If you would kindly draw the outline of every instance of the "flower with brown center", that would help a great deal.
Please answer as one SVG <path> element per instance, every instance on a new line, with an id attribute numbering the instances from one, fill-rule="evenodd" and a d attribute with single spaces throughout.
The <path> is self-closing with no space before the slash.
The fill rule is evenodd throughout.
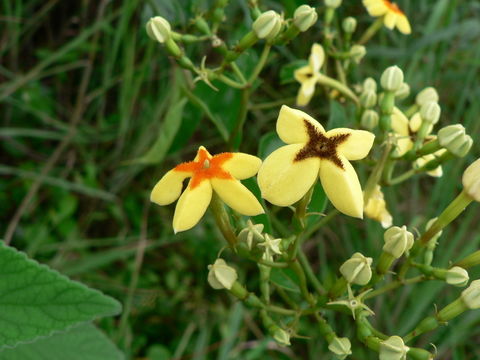
<path id="1" fill-rule="evenodd" d="M 383 16 L 383 22 L 386 27 L 392 30 L 395 26 L 404 34 L 411 34 L 411 27 L 407 17 L 406 16 L 396 3 L 392 2 L 388 0 L 363 0 L 364 5 L 371 16 L 378 17 Z"/>

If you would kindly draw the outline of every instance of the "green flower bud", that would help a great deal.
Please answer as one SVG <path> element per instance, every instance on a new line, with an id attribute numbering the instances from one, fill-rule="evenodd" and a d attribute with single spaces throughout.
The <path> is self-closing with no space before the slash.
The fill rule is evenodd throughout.
<path id="1" fill-rule="evenodd" d="M 470 309 L 479 309 L 480 307 L 480 280 L 474 280 L 470 285 L 470 286 L 461 293 L 461 298 L 466 306 Z"/>
<path id="2" fill-rule="evenodd" d="M 366 54 L 367 52 L 365 46 L 361 45 L 353 45 L 350 50 L 350 55 L 355 63 L 360 63 L 363 58 Z"/>
<path id="3" fill-rule="evenodd" d="M 462 157 L 466 155 L 470 149 L 473 143 L 473 141 L 470 136 L 465 133 L 465 128 L 459 124 L 443 127 L 438 133 L 438 140 L 441 146 L 445 148 L 454 155 L 458 157 Z"/>
<path id="4" fill-rule="evenodd" d="M 347 33 L 351 34 L 355 32 L 357 25 L 357 21 L 355 18 L 351 17 L 347 17 L 343 20 L 342 25 L 342 27 L 345 33 Z"/>
<path id="5" fill-rule="evenodd" d="M 461 287 L 465 286 L 468 282 L 469 280 L 469 276 L 468 272 L 464 269 L 458 266 L 453 267 L 447 271 L 446 275 L 446 279 L 445 279 L 448 284 L 456 286 Z"/>
<path id="6" fill-rule="evenodd" d="M 397 66 L 390 66 L 382 74 L 380 82 L 383 88 L 388 91 L 395 92 L 400 88 L 403 83 L 404 79 L 404 75 L 402 70 Z"/>
<path id="7" fill-rule="evenodd" d="M 290 334 L 286 331 L 283 329 L 277 326 L 273 333 L 273 337 L 280 345 L 287 346 L 291 345 L 290 340 Z"/>
<path id="8" fill-rule="evenodd" d="M 151 39 L 159 42 L 160 43 L 164 43 L 170 38 L 171 34 L 171 27 L 168 21 L 162 17 L 159 16 L 151 18 L 146 25 L 146 30 L 147 34 Z"/>
<path id="9" fill-rule="evenodd" d="M 361 118 L 361 126 L 369 130 L 372 130 L 378 126 L 379 118 L 379 116 L 377 112 L 369 109 L 364 111 Z"/>
<path id="10" fill-rule="evenodd" d="M 351 347 L 351 343 L 349 339 L 345 337 L 342 338 L 336 337 L 329 343 L 328 349 L 335 354 L 338 359 L 342 360 L 346 358 L 348 356 L 352 354 Z"/>
<path id="11" fill-rule="evenodd" d="M 318 16 L 315 8 L 311 7 L 308 5 L 302 5 L 297 8 L 294 14 L 293 22 L 298 29 L 302 32 L 307 30 L 317 22 Z"/>
<path id="12" fill-rule="evenodd" d="M 341 5 L 342 1 L 343 0 L 324 0 L 325 6 L 330 7 L 328 8 L 333 8 L 333 9 L 337 8 Z"/>
<path id="13" fill-rule="evenodd" d="M 429 101 L 431 102 L 427 102 L 422 105 L 420 110 L 420 114 L 423 120 L 424 121 L 432 124 L 436 124 L 439 120 L 441 112 L 441 108 L 437 102 Z"/>
<path id="14" fill-rule="evenodd" d="M 410 250 L 413 245 L 414 241 L 414 237 L 412 233 L 407 230 L 406 226 L 399 227 L 395 226 L 385 231 L 384 235 L 384 239 L 385 243 L 383 247 L 383 251 L 389 254 L 398 259 L 407 251 Z"/>
<path id="15" fill-rule="evenodd" d="M 254 244 L 254 239 L 256 243 L 263 242 L 263 237 L 262 233 L 264 228 L 264 224 L 253 224 L 249 219 L 245 228 L 241 230 L 237 237 L 240 242 L 245 242 L 250 250 Z"/>
<path id="16" fill-rule="evenodd" d="M 366 257 L 360 253 L 356 252 L 350 259 L 343 263 L 340 268 L 340 272 L 347 282 L 351 284 L 366 285 L 370 280 L 372 275 L 371 266 L 372 262 L 372 258 Z"/>
<path id="17" fill-rule="evenodd" d="M 208 265 L 208 269 L 209 271 L 208 276 L 208 280 L 209 284 L 215 289 L 226 289 L 230 290 L 238 277 L 235 269 L 227 265 L 225 260 L 218 258 L 213 265 Z"/>
<path id="18" fill-rule="evenodd" d="M 465 191 L 467 195 L 474 199 L 475 201 L 480 202 L 480 159 L 475 160 L 464 172 L 462 178 L 462 183 Z"/>
<path id="19" fill-rule="evenodd" d="M 395 92 L 395 97 L 401 100 L 407 98 L 410 94 L 410 86 L 406 83 L 402 83 L 402 84 L 399 89 Z"/>
<path id="20" fill-rule="evenodd" d="M 403 339 L 398 336 L 391 336 L 386 340 L 380 343 L 379 354 L 379 360 L 405 360 L 409 347 L 405 345 Z"/>
<path id="21" fill-rule="evenodd" d="M 370 90 L 376 92 L 377 92 L 377 85 L 376 81 L 373 78 L 369 77 L 370 78 L 366 78 L 363 83 L 363 91 Z"/>
<path id="22" fill-rule="evenodd" d="M 360 103 L 364 108 L 369 109 L 375 106 L 377 101 L 377 96 L 376 92 L 370 90 L 366 90 L 364 91 L 363 91 L 360 97 Z"/>
<path id="23" fill-rule="evenodd" d="M 269 10 L 269 11 L 262 13 L 255 21 L 252 26 L 253 30 L 258 38 L 270 40 L 276 37 L 279 33 L 281 29 L 282 25 L 282 19 L 280 15 L 273 10 Z"/>
<path id="24" fill-rule="evenodd" d="M 438 102 L 439 100 L 439 96 L 435 88 L 431 87 L 427 87 L 418 93 L 416 97 L 416 103 L 419 107 L 428 102 L 434 101 L 432 102 Z"/>

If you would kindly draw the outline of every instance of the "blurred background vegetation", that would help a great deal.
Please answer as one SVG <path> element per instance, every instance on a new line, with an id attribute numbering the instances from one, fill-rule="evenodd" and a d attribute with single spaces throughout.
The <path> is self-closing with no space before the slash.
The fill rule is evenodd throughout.
<path id="1" fill-rule="evenodd" d="M 80 0 L 0 0 L 0 235 L 32 257 L 109 294 L 124 302 L 123 316 L 101 321 L 100 326 L 127 353 L 127 358 L 170 359 L 331 359 L 324 341 L 316 332 L 314 323 L 305 322 L 301 332 L 310 339 L 296 339 L 290 348 L 281 348 L 271 341 L 258 323 L 255 312 L 206 284 L 207 268 L 224 244 L 209 214 L 193 230 L 173 236 L 171 222 L 174 206 L 159 207 L 149 204 L 149 191 L 163 173 L 179 162 L 189 160 L 201 143 L 214 153 L 227 150 L 221 132 L 231 131 L 241 93 L 218 84 L 218 93 L 180 71 L 161 46 L 147 38 L 144 25 L 151 16 L 160 15 L 168 19 L 176 31 L 191 31 L 189 19 L 208 10 L 213 0 Z M 476 141 L 470 156 L 445 165 L 442 179 L 416 178 L 399 187 L 385 191 L 395 224 L 420 228 L 452 200 L 461 187 L 460 179 L 463 168 L 480 154 L 480 2 L 463 0 L 398 0 L 413 25 L 411 37 L 384 29 L 367 45 L 368 55 L 350 76 L 352 84 L 370 76 L 378 79 L 383 69 L 396 63 L 403 69 L 414 94 L 428 85 L 437 87 L 442 108 L 441 126 L 461 122 Z M 314 28 L 299 36 L 288 46 L 275 49 L 252 98 L 241 151 L 261 155 L 273 129 L 280 103 L 293 104 L 298 84 L 279 85 L 285 65 L 308 56 L 311 43 L 321 38 L 321 20 Z M 361 222 L 341 216 L 304 244 L 319 276 L 325 280 L 356 250 L 375 257 L 380 252 L 383 232 L 378 222 Z M 375 326 L 388 334 L 406 334 L 421 318 L 434 312 L 434 302 L 444 305 L 459 293 L 459 289 L 447 289 L 438 281 L 390 292 L 369 305 L 377 313 Z M 439 359 L 480 359 L 480 311 L 475 311 L 452 322 L 451 326 L 419 338 L 415 345 L 431 349 L 430 342 L 436 345 Z M 479 204 L 474 204 L 444 233 L 433 265 L 445 266 L 480 247 Z M 230 0 L 221 34 L 230 45 L 250 28 L 247 0 Z M 319 94 L 306 110 L 323 122 L 354 125 L 343 106 Z M 373 22 L 359 1 L 344 1 L 339 14 L 354 16 L 359 20 L 359 34 Z M 198 65 L 205 54 L 209 65 L 215 65 L 217 57 L 208 43 L 187 45 L 186 52 Z M 289 17 L 304 0 L 263 1 L 260 8 L 284 11 Z M 232 259 L 250 288 L 256 288 L 257 271 L 254 264 Z M 331 319 L 338 333 L 356 340 L 349 317 Z M 254 65 L 262 47 L 257 46 L 238 59 L 242 68 Z M 372 359 L 377 355 L 366 350 L 353 353 L 352 359 Z M 208 112 L 195 101 L 198 97 L 207 104 Z M 474 268 L 470 278 L 478 278 L 479 270 Z M 311 6 L 320 6 L 322 1 L 308 1 Z M 185 95 L 190 101 L 178 103 Z"/>

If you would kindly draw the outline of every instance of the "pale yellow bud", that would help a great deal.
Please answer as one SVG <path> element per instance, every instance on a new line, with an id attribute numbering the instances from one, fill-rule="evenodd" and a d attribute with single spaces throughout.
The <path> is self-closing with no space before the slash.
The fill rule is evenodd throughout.
<path id="1" fill-rule="evenodd" d="M 467 195 L 474 199 L 475 201 L 480 202 L 480 159 L 477 159 L 464 171 L 462 179 L 462 183 L 465 191 Z"/>
<path id="2" fill-rule="evenodd" d="M 412 233 L 407 230 L 406 226 L 399 227 L 395 226 L 385 231 L 384 235 L 384 239 L 385 243 L 383 247 L 383 251 L 391 255 L 395 258 L 400 258 L 406 251 L 410 250 L 413 245 L 414 241 L 414 237 Z"/>
<path id="3" fill-rule="evenodd" d="M 466 306 L 470 309 L 479 309 L 480 307 L 480 280 L 474 280 L 470 285 L 470 286 L 461 293 L 461 297 Z"/>
<path id="4" fill-rule="evenodd" d="M 350 50 L 350 54 L 354 62 L 358 64 L 359 63 L 360 63 L 363 58 L 366 54 L 367 52 L 365 46 L 361 45 L 353 45 Z"/>
<path id="5" fill-rule="evenodd" d="M 294 14 L 293 22 L 298 29 L 302 32 L 307 30 L 317 22 L 318 16 L 315 8 L 311 7 L 308 5 L 302 5 L 297 8 Z"/>
<path id="6" fill-rule="evenodd" d="M 439 120 L 441 112 L 441 109 L 438 103 L 432 101 L 428 102 L 427 102 L 422 105 L 420 110 L 420 114 L 423 120 L 424 121 L 432 124 L 436 124 Z"/>
<path id="7" fill-rule="evenodd" d="M 218 258 L 213 265 L 208 266 L 209 271 L 208 276 L 208 281 L 212 288 L 217 289 L 226 289 L 230 290 L 238 277 L 235 269 L 227 265 L 225 260 Z"/>
<path id="8" fill-rule="evenodd" d="M 290 334 L 286 331 L 278 327 L 279 328 L 276 328 L 274 332 L 273 337 L 280 345 L 287 346 L 291 345 L 290 340 Z"/>
<path id="9" fill-rule="evenodd" d="M 361 125 L 365 128 L 369 130 L 372 130 L 378 126 L 379 118 L 379 116 L 377 112 L 373 110 L 369 109 L 363 112 L 361 119 Z"/>
<path id="10" fill-rule="evenodd" d="M 366 257 L 360 253 L 357 252 L 348 260 L 344 262 L 340 268 L 340 272 L 347 282 L 352 284 L 365 285 L 370 281 L 372 275 L 371 266 L 372 262 L 372 258 Z"/>
<path id="11" fill-rule="evenodd" d="M 431 87 L 427 87 L 418 93 L 416 97 L 416 105 L 421 106 L 427 102 L 438 102 L 439 100 L 439 96 L 435 88 Z"/>
<path id="12" fill-rule="evenodd" d="M 453 267 L 447 271 L 446 275 L 446 279 L 445 279 L 448 284 L 456 286 L 461 287 L 465 286 L 468 283 L 469 279 L 469 275 L 467 271 L 463 268 L 458 266 Z"/>
<path id="13" fill-rule="evenodd" d="M 454 155 L 458 157 L 464 157 L 469 151 L 473 143 L 473 141 L 471 137 L 465 133 L 465 128 L 459 124 L 443 127 L 438 133 L 438 140 L 441 146 L 445 148 Z"/>
<path id="14" fill-rule="evenodd" d="M 329 343 L 328 349 L 335 354 L 337 359 L 343 360 L 344 359 L 348 356 L 352 354 L 351 347 L 351 343 L 349 339 L 345 337 L 342 338 L 336 337 Z"/>
<path id="15" fill-rule="evenodd" d="M 406 355 L 409 349 L 409 347 L 405 345 L 403 339 L 398 336 L 391 336 L 386 340 L 380 343 L 379 356 L 379 360 L 406 360 Z"/>
<path id="16" fill-rule="evenodd" d="M 406 83 L 402 83 L 402 84 L 399 89 L 395 92 L 395 97 L 401 100 L 407 98 L 410 94 L 410 86 Z"/>
<path id="17" fill-rule="evenodd" d="M 281 29 L 282 25 L 282 19 L 280 15 L 273 10 L 269 10 L 261 14 L 255 21 L 252 26 L 253 30 L 258 38 L 270 40 L 277 36 Z"/>
<path id="18" fill-rule="evenodd" d="M 366 78 L 363 83 L 363 91 L 370 90 L 376 92 L 377 90 L 377 84 L 375 80 L 373 78 L 369 77 L 370 78 Z"/>
<path id="19" fill-rule="evenodd" d="M 171 27 L 169 22 L 163 17 L 158 16 L 152 18 L 147 22 L 146 27 L 147 34 L 151 39 L 160 42 L 158 43 L 163 43 L 167 41 L 171 35 Z"/>
<path id="20" fill-rule="evenodd" d="M 351 17 L 346 17 L 343 21 L 342 23 L 342 27 L 345 32 L 350 34 L 355 32 L 357 25 L 357 21 L 355 18 Z"/>
<path id="21" fill-rule="evenodd" d="M 404 79 L 404 75 L 402 70 L 397 66 L 390 66 L 382 74 L 380 82 L 383 88 L 388 91 L 396 92 L 400 88 L 403 83 Z"/>
<path id="22" fill-rule="evenodd" d="M 364 108 L 369 109 L 375 106 L 377 102 L 377 93 L 371 90 L 364 90 L 360 96 L 360 103 Z"/>
<path id="23" fill-rule="evenodd" d="M 342 1 L 343 0 L 324 0 L 324 2 L 327 7 L 334 8 L 334 9 L 339 7 L 341 5 Z"/>

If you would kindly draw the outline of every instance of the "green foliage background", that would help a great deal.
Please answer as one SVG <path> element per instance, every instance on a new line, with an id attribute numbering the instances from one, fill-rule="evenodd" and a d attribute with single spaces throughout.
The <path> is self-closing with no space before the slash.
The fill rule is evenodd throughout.
<path id="1" fill-rule="evenodd" d="M 119 318 L 102 320 L 100 326 L 130 358 L 167 359 L 330 359 L 325 343 L 315 332 L 315 324 L 304 324 L 303 333 L 312 339 L 296 339 L 291 349 L 274 346 L 256 320 L 256 314 L 222 292 L 212 290 L 206 282 L 207 268 L 223 244 L 209 214 L 195 229 L 174 236 L 171 227 L 173 206 L 159 207 L 149 204 L 149 192 L 157 180 L 173 165 L 191 158 L 200 143 L 216 153 L 227 150 L 222 137 L 231 131 L 240 99 L 237 91 L 221 87 L 217 93 L 200 82 L 188 96 L 190 101 L 178 103 L 193 79 L 182 74 L 160 46 L 146 37 L 144 26 L 149 17 L 162 14 L 177 30 L 189 31 L 189 18 L 208 9 L 213 1 L 127 0 L 88 0 L 78 1 L 0 0 L 0 237 L 14 230 L 12 244 L 33 258 L 122 301 L 125 310 Z M 413 35 L 407 36 L 384 29 L 367 45 L 368 55 L 356 70 L 352 82 L 371 76 L 378 79 L 383 69 L 396 63 L 403 69 L 414 94 L 426 86 L 437 87 L 442 108 L 441 126 L 461 122 L 476 141 L 470 156 L 445 165 L 442 179 L 415 178 L 385 194 L 396 225 L 421 226 L 449 203 L 461 188 L 460 176 L 465 166 L 480 155 L 480 2 L 463 0 L 398 0 L 412 23 Z M 273 131 L 280 103 L 293 104 L 298 84 L 279 85 L 283 66 L 307 56 L 311 43 L 320 38 L 321 21 L 316 27 L 301 35 L 288 46 L 276 49 L 255 91 L 244 131 L 243 152 L 259 154 L 260 137 Z M 375 257 L 380 252 L 383 232 L 379 224 L 368 220 L 362 223 L 341 216 L 305 245 L 322 280 L 334 275 L 340 264 L 356 250 Z M 423 317 L 434 312 L 433 303 L 444 305 L 459 293 L 457 288 L 445 292 L 440 282 L 433 282 L 387 294 L 371 306 L 378 316 L 375 326 L 387 333 L 406 333 Z M 430 342 L 436 344 L 439 359 L 480 359 L 480 311 L 474 311 L 431 334 L 420 337 L 415 345 L 428 348 Z M 474 204 L 444 233 L 434 264 L 443 267 L 480 247 L 479 204 Z M 306 110 L 328 125 L 353 123 L 344 107 L 319 94 Z M 227 10 L 229 20 L 222 33 L 231 45 L 250 27 L 246 1 L 231 0 Z M 345 1 L 340 13 L 358 17 L 360 32 L 373 22 L 359 1 Z M 198 63 L 205 53 L 208 64 L 215 64 L 217 55 L 207 45 L 188 45 L 187 54 Z M 290 15 L 304 0 L 261 1 L 262 9 L 272 8 Z M 253 288 L 257 277 L 255 264 L 235 260 L 241 279 Z M 338 334 L 355 338 L 347 318 L 334 319 Z M 253 66 L 260 53 L 258 46 L 238 60 L 243 67 Z M 374 353 L 356 352 L 351 359 L 372 359 Z M 471 278 L 479 278 L 479 269 L 472 269 Z M 314 7 L 322 2 L 308 1 Z"/>

